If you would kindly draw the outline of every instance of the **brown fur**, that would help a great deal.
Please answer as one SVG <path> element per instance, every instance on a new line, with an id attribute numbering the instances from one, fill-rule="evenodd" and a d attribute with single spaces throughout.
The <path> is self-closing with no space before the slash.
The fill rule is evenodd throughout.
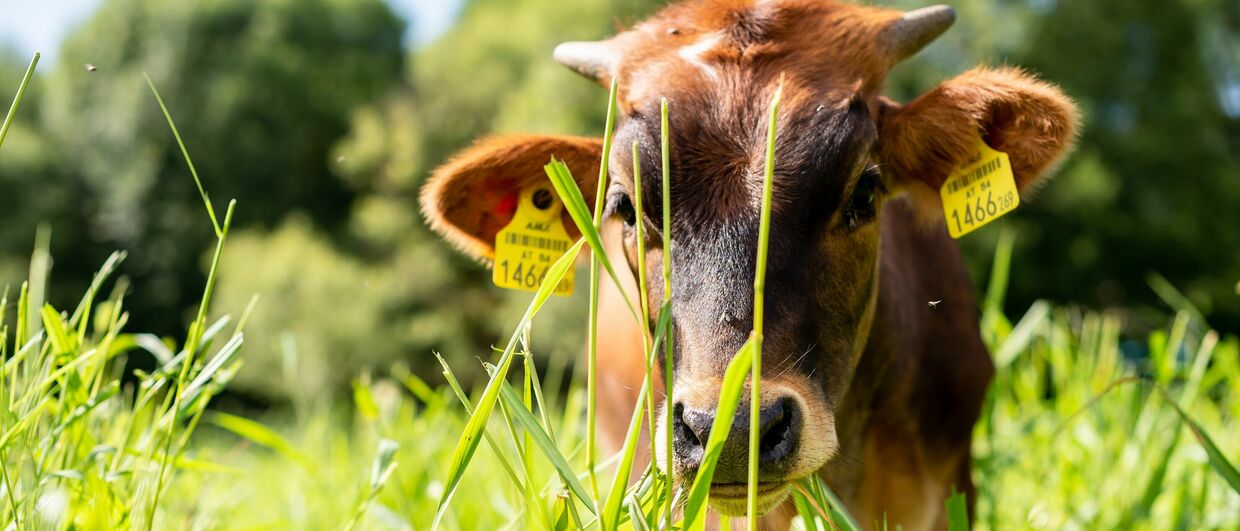
<path id="1" fill-rule="evenodd" d="M 483 141 L 433 173 L 422 195 L 423 208 L 433 228 L 470 255 L 489 259 L 495 232 L 511 219 L 501 204 L 518 190 L 544 180 L 542 167 L 553 154 L 567 162 L 589 202 L 600 192 L 631 198 L 634 179 L 642 179 L 649 235 L 661 217 L 657 111 L 662 96 L 671 100 L 673 288 L 677 400 L 713 401 L 719 375 L 751 327 L 753 256 L 768 98 L 781 81 L 785 99 L 780 115 L 763 370 L 789 390 L 836 440 L 818 471 L 868 528 L 884 522 L 907 529 L 945 528 L 943 501 L 953 487 L 974 499 L 969 456 L 972 429 L 994 369 L 979 336 L 974 299 L 958 248 L 945 231 L 937 191 L 952 168 L 968 158 L 977 136 L 1009 156 L 1023 196 L 1071 148 L 1077 116 L 1074 105 L 1059 90 L 1016 68 L 974 69 L 943 83 L 904 107 L 881 96 L 882 81 L 895 58 L 881 39 L 900 12 L 822 0 L 692 0 L 671 6 L 607 43 L 620 56 L 614 70 L 597 71 L 601 82 L 618 78 L 623 116 L 617 131 L 609 190 L 595 191 L 601 145 L 598 140 L 564 137 L 512 136 Z M 612 263 L 628 263 L 618 287 L 605 277 L 600 296 L 600 429 L 603 441 L 618 449 L 642 380 L 641 325 L 631 321 L 619 295 L 622 288 L 636 298 L 635 275 L 656 279 L 664 250 L 657 235 L 647 241 L 647 272 L 636 270 L 634 234 L 613 217 L 604 224 L 605 246 Z M 877 164 L 890 194 L 876 198 L 879 215 L 854 227 L 843 219 L 864 168 Z M 764 528 L 785 528 L 793 511 L 785 504 L 762 519 Z M 630 149 L 635 141 L 641 152 L 643 175 L 632 175 Z M 653 309 L 663 296 L 661 282 L 652 281 L 649 296 Z"/>

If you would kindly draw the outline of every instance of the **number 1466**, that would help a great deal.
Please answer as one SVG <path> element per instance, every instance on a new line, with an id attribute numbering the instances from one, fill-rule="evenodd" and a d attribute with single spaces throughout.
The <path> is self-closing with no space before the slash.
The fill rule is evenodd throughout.
<path id="1" fill-rule="evenodd" d="M 984 197 L 979 194 L 975 203 L 965 203 L 963 209 L 959 208 L 953 209 L 951 214 L 958 233 L 966 227 L 970 228 L 985 223 L 997 215 L 1005 212 L 1013 208 L 1015 198 L 1013 192 L 1009 191 L 996 197 L 992 191 L 987 191 Z"/>

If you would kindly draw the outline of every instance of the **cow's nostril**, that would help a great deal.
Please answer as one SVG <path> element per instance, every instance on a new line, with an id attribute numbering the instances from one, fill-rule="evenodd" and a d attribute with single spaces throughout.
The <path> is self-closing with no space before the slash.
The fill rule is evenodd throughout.
<path id="1" fill-rule="evenodd" d="M 685 423 L 683 418 L 684 408 L 682 404 L 678 403 L 674 405 L 673 414 L 673 431 L 674 441 L 678 446 L 682 444 L 700 444 L 691 428 Z"/>
<path id="2" fill-rule="evenodd" d="M 759 450 L 762 462 L 776 461 L 789 454 L 795 444 L 793 430 L 796 412 L 796 407 L 793 401 L 785 398 L 763 411 L 762 428 Z"/>
<path id="3" fill-rule="evenodd" d="M 710 434 L 710 429 L 713 423 L 713 413 L 694 409 L 687 409 L 681 404 L 676 404 L 673 409 L 674 435 L 675 443 L 687 449 L 704 446 Z"/>
<path id="4" fill-rule="evenodd" d="M 692 473 L 699 466 L 704 453 L 705 442 L 709 436 L 709 429 L 713 416 L 706 412 L 684 407 L 680 402 L 673 405 L 672 418 L 673 453 L 680 466 L 684 467 Z"/>

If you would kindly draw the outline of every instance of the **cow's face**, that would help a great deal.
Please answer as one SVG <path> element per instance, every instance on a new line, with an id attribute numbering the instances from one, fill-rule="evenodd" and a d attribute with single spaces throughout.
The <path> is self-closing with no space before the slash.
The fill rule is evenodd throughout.
<path id="1" fill-rule="evenodd" d="M 819 469 L 836 449 L 832 411 L 845 390 L 868 333 L 876 301 L 879 230 L 878 213 L 887 195 L 877 153 L 878 129 L 864 100 L 847 92 L 821 94 L 819 99 L 789 98 L 780 116 L 765 292 L 760 479 L 773 489 L 764 502 L 778 502 L 788 478 L 804 477 Z M 724 87 L 747 87 L 743 96 L 706 93 L 695 100 L 670 87 L 670 157 L 673 368 L 672 426 L 659 415 L 657 441 L 666 441 L 664 430 L 672 430 L 674 465 L 679 476 L 692 478 L 704 452 L 727 363 L 752 333 L 754 306 L 753 296 L 767 132 L 767 104 L 776 80 L 754 78 L 740 70 Z M 638 275 L 637 224 L 643 226 L 649 308 L 658 308 L 663 297 L 662 268 L 660 131 L 658 101 L 640 102 L 618 128 L 613 146 L 611 180 L 605 199 L 608 222 L 618 226 L 629 268 Z M 715 484 L 734 486 L 715 490 L 712 501 L 723 512 L 743 513 L 750 409 L 745 398 L 714 476 Z M 642 179 L 644 220 L 635 217 L 634 179 Z M 642 175 L 634 175 L 630 146 L 639 144 Z"/>
<path id="2" fill-rule="evenodd" d="M 848 95 L 816 101 L 790 101 L 780 119 L 766 281 L 761 414 L 760 480 L 773 489 L 763 502 L 778 502 L 787 479 L 807 476 L 822 467 L 835 450 L 833 411 L 846 388 L 870 328 L 876 300 L 880 208 L 887 195 L 876 150 L 878 130 L 863 99 Z M 769 91 L 755 88 L 747 108 L 739 105 L 713 113 L 676 105 L 684 99 L 670 98 L 677 111 L 671 121 L 671 229 L 673 364 L 672 426 L 660 414 L 656 441 L 665 441 L 664 430 L 672 430 L 674 465 L 680 476 L 693 478 L 714 419 L 721 381 L 728 362 L 752 333 L 754 306 L 753 294 L 761 202 Z M 637 225 L 643 223 L 650 308 L 658 308 L 663 296 L 660 180 L 658 112 L 655 108 L 632 113 L 617 131 L 611 184 L 606 194 L 606 212 L 619 227 L 629 267 L 637 274 Z M 723 512 L 743 513 L 750 409 L 744 399 L 713 480 L 722 487 L 711 498 Z M 633 181 L 641 177 L 645 219 L 635 219 Z M 642 176 L 634 175 L 625 147 L 639 143 Z"/>
<path id="3" fill-rule="evenodd" d="M 660 99 L 669 99 L 673 362 L 672 424 L 659 415 L 657 441 L 672 431 L 673 448 L 659 447 L 660 469 L 670 457 L 677 478 L 693 478 L 714 419 L 724 368 L 749 336 L 753 323 L 753 293 L 769 100 L 782 79 L 784 100 L 779 117 L 767 280 L 760 402 L 760 508 L 764 513 L 784 499 L 788 483 L 825 467 L 836 451 L 835 414 L 868 338 L 877 300 L 881 208 L 885 201 L 906 198 L 931 225 L 942 223 L 936 191 L 953 168 L 969 156 L 979 134 L 994 148 L 1009 153 L 1019 188 L 1029 186 L 1065 149 L 1073 136 L 1074 108 L 1057 90 L 1015 70 L 975 70 L 947 82 L 904 107 L 878 97 L 887 68 L 939 35 L 953 21 L 950 8 L 932 8 L 909 14 L 824 1 L 786 0 L 751 2 L 707 0 L 679 4 L 607 42 L 563 44 L 555 53 L 559 61 L 605 84 L 618 81 L 622 114 L 613 143 L 608 189 L 594 190 L 602 144 L 596 140 L 560 137 L 503 137 L 478 144 L 436 172 L 423 194 L 424 209 L 436 229 L 471 253 L 490 258 L 495 232 L 511 219 L 511 198 L 523 188 L 545 182 L 541 166 L 553 155 L 567 162 L 589 200 L 605 193 L 606 227 L 634 276 L 646 275 L 650 308 L 660 307 L 662 284 Z M 712 506 L 727 515 L 744 512 L 750 397 L 743 398 L 713 479 Z M 646 271 L 638 270 L 638 226 L 643 227 Z M 641 160 L 641 175 L 634 174 L 631 153 L 635 143 Z M 634 196 L 636 179 L 641 179 L 643 198 Z M 635 205 L 640 199 L 645 218 L 637 219 Z"/>

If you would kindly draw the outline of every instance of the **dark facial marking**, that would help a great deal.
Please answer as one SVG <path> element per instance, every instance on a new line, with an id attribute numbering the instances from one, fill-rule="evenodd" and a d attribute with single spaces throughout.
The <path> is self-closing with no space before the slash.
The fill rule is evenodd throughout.
<path id="1" fill-rule="evenodd" d="M 674 319 L 676 334 L 674 363 L 719 373 L 752 328 L 752 294 L 767 127 L 763 109 L 718 109 L 707 97 L 672 105 L 671 169 Z M 776 365 L 810 373 L 823 349 L 802 357 L 822 331 L 817 320 L 806 315 L 814 305 L 812 290 L 830 290 L 816 273 L 829 264 L 846 264 L 851 261 L 823 255 L 819 240 L 856 229 L 874 218 L 882 185 L 869 158 L 877 133 L 867 107 L 859 97 L 842 101 L 802 105 L 781 113 L 776 158 L 767 305 L 772 347 L 801 360 L 779 359 Z M 648 280 L 660 277 L 661 254 L 662 178 L 659 121 L 653 107 L 630 114 L 618 130 L 613 156 L 613 183 L 607 194 L 607 214 L 624 223 L 630 268 L 636 267 L 632 238 L 636 222 L 645 223 Z M 642 162 L 644 220 L 634 219 L 631 157 L 624 157 L 636 141 Z M 652 309 L 662 297 L 660 282 L 648 282 Z"/>

